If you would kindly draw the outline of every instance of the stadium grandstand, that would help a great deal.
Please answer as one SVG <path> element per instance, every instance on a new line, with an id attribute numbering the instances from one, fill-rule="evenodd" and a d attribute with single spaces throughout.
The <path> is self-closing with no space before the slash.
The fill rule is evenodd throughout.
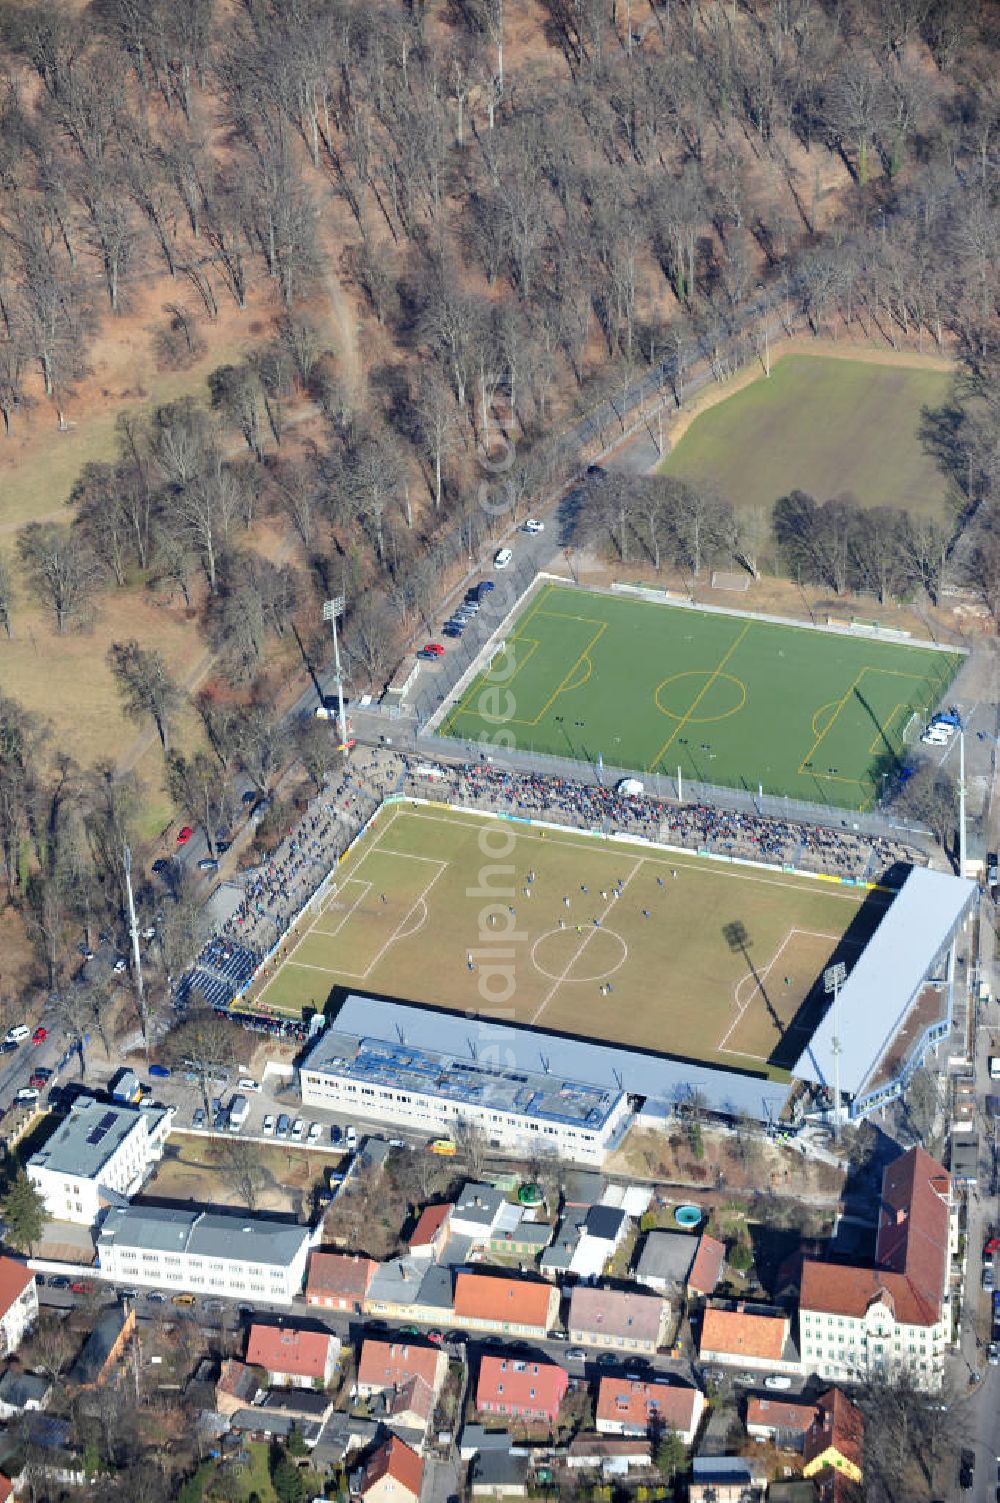
<path id="1" fill-rule="evenodd" d="M 797 1080 L 815 1085 L 832 1103 L 837 1073 L 836 1047 L 839 1043 L 839 1087 L 851 1119 L 862 1118 L 901 1095 L 930 1048 L 949 1035 L 953 1021 L 958 937 L 974 910 L 978 894 L 977 883 L 927 868 L 913 868 L 838 991 L 836 1006 L 830 1006 L 791 1071 Z"/>

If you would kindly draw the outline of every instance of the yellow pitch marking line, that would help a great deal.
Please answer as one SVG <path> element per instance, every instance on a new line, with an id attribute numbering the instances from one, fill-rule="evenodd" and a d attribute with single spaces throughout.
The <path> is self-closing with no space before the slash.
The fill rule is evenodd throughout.
<path id="1" fill-rule="evenodd" d="M 812 747 L 800 764 L 798 771 L 798 775 L 805 775 L 813 769 L 808 768 L 807 764 L 811 763 L 815 754 L 823 740 L 832 728 L 850 698 L 861 683 L 865 670 L 862 668 L 839 701 L 832 701 L 818 709 L 816 714 L 832 705 L 836 706 L 822 732 L 817 735 Z M 857 782 L 857 779 L 847 779 L 847 781 Z M 815 715 L 813 728 L 815 732 Z"/>
<path id="2" fill-rule="evenodd" d="M 651 772 L 659 765 L 668 749 L 680 732 L 690 720 L 702 699 L 715 682 L 727 663 L 736 651 L 748 633 L 753 623 L 748 621 L 722 657 L 683 717 L 678 722 L 674 729 L 648 767 Z"/>
<path id="3" fill-rule="evenodd" d="M 889 729 L 898 713 L 906 707 L 904 703 L 897 703 L 886 718 L 880 722 L 879 728 L 868 750 L 870 755 L 874 755 L 889 742 Z"/>
<path id="4" fill-rule="evenodd" d="M 592 661 L 590 665 L 590 671 L 579 685 L 570 685 L 569 682 L 584 659 L 590 659 L 590 654 L 608 627 L 608 623 L 604 622 L 584 649 L 580 652 L 568 671 L 543 706 L 532 720 L 519 722 L 523 724 L 537 725 L 548 711 L 552 704 L 563 692 L 580 687 L 587 682 L 592 672 Z"/>
<path id="5" fill-rule="evenodd" d="M 570 971 L 580 958 L 595 933 L 599 932 L 598 926 L 591 923 L 583 939 L 567 963 L 563 971 L 555 981 L 530 1021 L 532 1025 L 536 1023 L 552 998 L 566 979 Z M 620 893 L 621 895 L 644 864 L 644 858 L 640 857 L 624 880 Z M 617 898 L 611 898 L 600 916 L 602 924 L 614 907 Z"/>
<path id="6" fill-rule="evenodd" d="M 541 608 L 547 596 L 552 591 L 553 585 L 546 585 L 539 593 L 534 603 L 522 619 L 513 634 L 506 639 L 508 645 L 524 640 L 533 641 L 537 647 L 537 640 L 526 637 L 526 632 Z M 484 675 L 476 674 L 459 703 L 442 723 L 442 732 L 447 734 L 458 717 L 467 711 L 470 700 L 479 687 L 483 677 L 488 676 L 489 668 Z"/>

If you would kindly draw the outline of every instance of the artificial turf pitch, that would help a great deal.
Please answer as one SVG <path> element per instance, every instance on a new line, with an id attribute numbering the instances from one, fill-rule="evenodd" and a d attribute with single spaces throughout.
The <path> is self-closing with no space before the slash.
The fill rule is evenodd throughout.
<path id="1" fill-rule="evenodd" d="M 300 929 L 254 1000 L 285 1013 L 324 1007 L 336 989 L 368 992 L 669 1054 L 777 1073 L 797 1058 L 819 1016 L 822 971 L 834 955 L 852 960 L 881 914 L 883 898 L 862 889 L 623 842 L 613 842 L 406 801 L 386 808 L 348 856 L 308 927 Z"/>
<path id="2" fill-rule="evenodd" d="M 680 768 L 687 779 L 856 809 L 870 807 L 902 760 L 904 734 L 912 714 L 924 715 L 941 701 L 961 661 L 960 655 L 773 622 L 546 584 L 527 605 L 499 652 L 444 716 L 438 733 L 486 747 L 492 744 L 671 776 Z"/>

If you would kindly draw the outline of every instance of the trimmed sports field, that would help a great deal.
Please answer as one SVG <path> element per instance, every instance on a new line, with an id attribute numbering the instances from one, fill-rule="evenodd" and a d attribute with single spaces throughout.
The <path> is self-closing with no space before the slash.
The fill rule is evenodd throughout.
<path id="1" fill-rule="evenodd" d="M 737 508 L 771 505 L 795 487 L 822 501 L 849 492 L 862 506 L 896 506 L 924 516 L 939 516 L 945 511 L 946 479 L 920 439 L 921 408 L 940 406 L 948 396 L 951 378 L 944 372 L 871 362 L 788 354 L 774 363 L 770 377 L 758 379 L 696 417 L 661 467 L 664 472 L 683 479 L 709 481 Z"/>
<path id="2" fill-rule="evenodd" d="M 444 717 L 438 733 L 486 746 L 494 744 L 673 776 L 679 767 L 686 778 L 849 808 L 867 808 L 881 793 L 882 777 L 897 768 L 910 715 L 924 714 L 941 700 L 961 661 L 959 655 L 771 622 L 746 615 L 717 613 L 546 583 L 527 606 L 501 650 Z"/>
<path id="3" fill-rule="evenodd" d="M 882 912 L 882 896 L 828 882 L 550 830 L 409 801 L 386 809 L 341 866 L 321 908 L 255 999 L 295 1015 L 308 1006 L 323 1008 L 335 987 L 384 995 L 694 1059 L 777 1072 L 797 1058 L 818 1017 L 818 979 L 834 954 L 852 960 Z"/>

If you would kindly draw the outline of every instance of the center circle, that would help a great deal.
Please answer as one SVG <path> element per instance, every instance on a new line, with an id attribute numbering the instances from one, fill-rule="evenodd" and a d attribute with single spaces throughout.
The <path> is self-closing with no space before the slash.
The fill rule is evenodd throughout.
<path id="1" fill-rule="evenodd" d="M 691 724 L 719 721 L 740 711 L 746 703 L 747 689 L 744 681 L 730 674 L 711 670 L 688 670 L 670 676 L 661 682 L 655 692 L 655 703 L 660 711 L 671 718 Z"/>
<path id="2" fill-rule="evenodd" d="M 531 960 L 540 974 L 553 981 L 582 982 L 602 981 L 619 970 L 624 963 L 628 952 L 626 943 L 615 931 L 590 925 L 582 925 L 579 933 L 576 925 L 569 925 L 564 929 L 553 929 L 541 934 L 532 947 Z"/>

